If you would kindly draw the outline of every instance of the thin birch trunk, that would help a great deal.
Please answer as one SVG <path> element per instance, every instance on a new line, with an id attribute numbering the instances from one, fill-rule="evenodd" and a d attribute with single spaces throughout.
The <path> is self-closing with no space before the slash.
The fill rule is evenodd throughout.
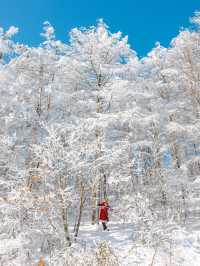
<path id="1" fill-rule="evenodd" d="M 61 208 L 60 206 L 61 211 L 61 215 L 62 219 L 64 232 L 65 234 L 65 238 L 68 246 L 71 246 L 71 241 L 69 232 L 68 223 L 67 208 L 65 206 L 64 201 L 62 197 L 63 196 L 60 196 L 61 204 Z"/>
<path id="2" fill-rule="evenodd" d="M 78 218 L 75 229 L 75 237 L 79 236 L 78 235 L 79 230 L 82 216 L 84 204 L 85 202 L 85 189 L 82 179 L 80 182 L 80 200 L 79 211 Z"/>
<path id="3" fill-rule="evenodd" d="M 60 201 L 60 208 L 61 216 L 63 224 L 63 227 L 65 238 L 67 245 L 67 246 L 71 246 L 71 240 L 69 232 L 68 221 L 67 206 L 66 208 L 64 198 L 62 193 L 64 190 L 64 188 L 66 184 L 63 183 L 63 181 L 62 177 L 60 177 L 59 182 L 59 189 L 58 187 L 59 191 L 58 194 Z"/>
<path id="4" fill-rule="evenodd" d="M 90 222 L 94 225 L 97 221 L 96 209 L 97 207 L 97 191 L 96 184 L 93 185 L 92 194 L 92 222 Z"/>

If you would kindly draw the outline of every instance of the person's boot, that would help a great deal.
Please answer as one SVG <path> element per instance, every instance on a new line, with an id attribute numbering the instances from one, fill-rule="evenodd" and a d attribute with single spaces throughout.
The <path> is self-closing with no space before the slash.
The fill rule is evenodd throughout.
<path id="1" fill-rule="evenodd" d="M 106 230 L 107 228 L 107 227 L 105 223 L 103 221 L 102 223 L 104 232 Z"/>

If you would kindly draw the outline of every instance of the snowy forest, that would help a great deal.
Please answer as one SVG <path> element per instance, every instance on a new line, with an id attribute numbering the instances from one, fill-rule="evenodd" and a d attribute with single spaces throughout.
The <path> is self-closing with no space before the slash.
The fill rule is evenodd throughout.
<path id="1" fill-rule="evenodd" d="M 48 22 L 44 23 L 42 32 L 43 42 L 36 48 L 13 41 L 13 37 L 19 30 L 13 26 L 8 29 L 0 28 L 0 208 L 0 266 L 6 266 L 141 266 L 200 266 L 200 90 L 200 12 L 197 11 L 191 19 L 191 26 L 187 29 L 181 29 L 177 37 L 173 38 L 168 48 L 163 47 L 159 42 L 144 58 L 139 58 L 121 32 L 112 33 L 101 18 L 95 26 L 87 28 L 75 28 L 70 31 L 68 44 L 57 40 L 53 26 Z M 109 215 L 108 231 L 104 231 L 99 220 L 99 203 L 106 198 L 111 207 L 108 211 Z"/>

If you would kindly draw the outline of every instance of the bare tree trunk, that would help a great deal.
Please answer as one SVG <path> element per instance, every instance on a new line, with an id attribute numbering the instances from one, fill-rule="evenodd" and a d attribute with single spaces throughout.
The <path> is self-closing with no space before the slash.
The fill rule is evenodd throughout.
<path id="1" fill-rule="evenodd" d="M 75 228 L 75 237 L 79 236 L 78 235 L 79 230 L 82 216 L 83 209 L 86 197 L 85 199 L 85 187 L 82 180 L 81 179 L 79 186 L 80 184 L 80 200 L 79 211 L 78 218 Z"/>
<path id="2" fill-rule="evenodd" d="M 97 191 L 96 184 L 94 184 L 92 190 L 92 224 L 94 225 L 97 221 L 96 209 L 97 207 Z"/>
<path id="3" fill-rule="evenodd" d="M 39 74 L 39 83 L 38 96 L 38 100 L 37 104 L 36 111 L 39 117 L 41 115 L 42 111 L 42 102 L 43 86 L 43 82 L 44 68 L 42 64 L 41 63 Z"/>
<path id="4" fill-rule="evenodd" d="M 104 199 L 108 198 L 107 197 L 107 177 L 105 173 L 103 173 L 103 191 Z"/>
<path id="5" fill-rule="evenodd" d="M 58 194 L 60 202 L 60 207 L 61 217 L 62 219 L 64 232 L 66 241 L 68 246 L 71 246 L 71 241 L 69 232 L 68 223 L 67 206 L 66 208 L 62 192 L 60 191 L 64 191 L 64 190 L 66 183 L 65 185 L 61 176 L 59 179 L 59 181 Z"/>
<path id="6" fill-rule="evenodd" d="M 51 107 L 51 95 L 50 93 L 47 97 L 47 111 L 49 111 Z"/>
<path id="7" fill-rule="evenodd" d="M 47 98 L 47 111 L 50 111 L 51 107 L 51 103 L 52 97 L 51 96 L 51 92 L 49 92 Z M 54 82 L 55 74 L 55 73 L 52 74 L 51 83 L 51 88 L 53 83 Z"/>
<path id="8" fill-rule="evenodd" d="M 61 214 L 63 225 L 64 232 L 65 234 L 65 238 L 68 246 L 71 246 L 71 241 L 69 231 L 68 224 L 67 213 L 67 209 L 64 204 L 64 199 L 63 201 L 62 195 L 60 195 L 61 205 Z"/>
<path id="9" fill-rule="evenodd" d="M 175 164 L 177 168 L 180 168 L 181 166 L 181 161 L 179 156 L 178 145 L 174 142 L 172 146 L 172 152 Z"/>
<path id="10" fill-rule="evenodd" d="M 101 183 L 100 172 L 98 168 L 97 170 L 96 163 L 95 164 L 95 169 L 96 177 L 94 181 L 95 183 L 98 182 L 98 184 L 93 184 L 92 199 L 92 224 L 94 224 L 98 221 L 97 206 L 98 200 L 100 200 L 100 181 Z M 95 161 L 101 156 L 101 142 L 100 138 L 101 134 L 101 130 L 100 129 L 96 129 L 95 135 L 96 135 L 97 146 L 96 155 Z M 96 103 L 96 113 L 101 113 L 102 111 L 100 100 L 99 96 L 97 96 Z M 98 175 L 100 176 L 97 177 L 97 174 Z"/>
<path id="11" fill-rule="evenodd" d="M 74 234 L 76 238 L 78 235 L 78 234 L 80 226 L 82 215 L 83 208 L 83 204 L 81 203 L 80 202 L 79 211 L 78 219 L 75 229 L 75 234 Z"/>

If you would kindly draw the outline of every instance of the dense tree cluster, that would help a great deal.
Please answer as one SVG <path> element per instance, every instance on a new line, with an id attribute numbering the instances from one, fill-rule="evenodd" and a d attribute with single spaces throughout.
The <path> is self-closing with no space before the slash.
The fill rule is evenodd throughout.
<path id="1" fill-rule="evenodd" d="M 0 82 L 1 94 L 0 117 L 0 235 L 0 265 L 34 265 L 42 255 L 48 257 L 50 265 L 70 265 L 65 259 L 66 254 L 73 261 L 72 249 L 65 249 L 70 247 L 78 236 L 81 222 L 89 222 L 93 224 L 97 223 L 97 203 L 107 196 L 112 205 L 117 207 L 119 220 L 139 225 L 143 229 L 143 233 L 136 237 L 146 243 L 156 244 L 162 237 L 158 228 L 163 229 L 166 224 L 185 224 L 199 218 L 200 210 L 196 203 L 200 196 L 200 26 L 200 13 L 196 12 L 191 21 L 195 24 L 195 28 L 181 30 L 178 36 L 173 39 L 169 48 L 163 47 L 158 43 L 146 57 L 139 59 L 128 43 L 128 38 L 119 33 L 112 33 L 101 19 L 96 27 L 73 29 L 70 33 L 70 39 L 68 45 L 56 39 L 54 29 L 48 22 L 44 23 L 43 33 L 44 41 L 39 47 L 29 47 L 12 41 L 12 36 L 19 30 L 13 26 L 6 32 L 0 27 Z M 96 265 L 94 261 L 81 257 L 79 264 Z M 101 248 L 110 249 L 102 244 Z"/>

